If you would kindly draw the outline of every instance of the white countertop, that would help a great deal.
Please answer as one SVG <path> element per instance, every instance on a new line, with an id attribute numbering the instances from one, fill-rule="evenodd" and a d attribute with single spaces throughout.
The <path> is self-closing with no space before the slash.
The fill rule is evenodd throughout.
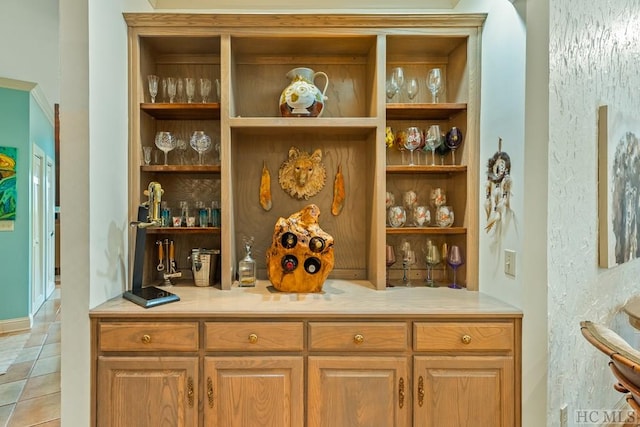
<path id="1" fill-rule="evenodd" d="M 396 287 L 379 290 L 374 289 L 369 282 L 361 281 L 326 280 L 322 293 L 282 293 L 275 290 L 268 281 L 259 281 L 255 288 L 240 288 L 235 285 L 229 290 L 221 290 L 215 287 L 169 286 L 162 288 L 179 296 L 181 300 L 145 309 L 119 296 L 110 300 L 89 311 L 91 317 L 192 317 L 197 316 L 238 318 L 269 317 L 288 318 L 309 315 L 316 317 L 396 317 L 419 316 L 467 318 L 476 317 L 521 317 L 521 310 L 480 292 L 442 288 L 429 288 L 422 285 L 410 288 Z"/>

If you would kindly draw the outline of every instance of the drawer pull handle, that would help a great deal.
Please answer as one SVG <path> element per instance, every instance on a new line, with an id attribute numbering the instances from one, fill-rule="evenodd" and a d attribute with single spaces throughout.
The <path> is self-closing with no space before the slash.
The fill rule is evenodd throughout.
<path id="1" fill-rule="evenodd" d="M 210 408 L 213 408 L 214 399 L 213 386 L 211 377 L 207 377 L 207 392 L 208 400 Z"/>
<path id="2" fill-rule="evenodd" d="M 258 335 L 253 333 L 248 336 L 249 343 L 253 344 L 257 343 L 258 339 Z"/>
<path id="3" fill-rule="evenodd" d="M 404 405 L 405 391 L 404 379 L 401 377 L 399 380 L 399 389 L 398 393 L 399 403 L 399 408 L 403 408 Z"/>
<path id="4" fill-rule="evenodd" d="M 471 336 L 466 334 L 462 336 L 462 343 L 467 344 L 469 344 L 471 341 Z"/>
<path id="5" fill-rule="evenodd" d="M 423 406 L 425 393 L 424 386 L 424 380 L 422 376 L 419 376 L 418 383 L 418 403 L 421 408 Z"/>
<path id="6" fill-rule="evenodd" d="M 361 334 L 356 334 L 353 339 L 354 343 L 357 344 L 362 344 L 364 341 L 364 336 Z"/>
<path id="7" fill-rule="evenodd" d="M 147 344 L 149 344 L 151 341 L 151 336 L 147 334 L 144 334 L 141 339 L 142 343 Z"/>
<path id="8" fill-rule="evenodd" d="M 187 386 L 187 393 L 188 403 L 189 407 L 193 407 L 194 401 L 194 386 L 193 379 L 192 377 L 188 377 Z"/>

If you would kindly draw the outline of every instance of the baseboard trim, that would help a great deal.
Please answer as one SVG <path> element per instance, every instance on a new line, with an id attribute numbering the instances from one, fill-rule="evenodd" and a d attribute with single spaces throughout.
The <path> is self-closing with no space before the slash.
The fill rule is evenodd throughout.
<path id="1" fill-rule="evenodd" d="M 28 330 L 30 330 L 32 326 L 32 318 L 30 315 L 29 317 L 17 318 L 12 319 L 0 320 L 0 333 L 4 334 L 5 333 L 18 332 Z"/>

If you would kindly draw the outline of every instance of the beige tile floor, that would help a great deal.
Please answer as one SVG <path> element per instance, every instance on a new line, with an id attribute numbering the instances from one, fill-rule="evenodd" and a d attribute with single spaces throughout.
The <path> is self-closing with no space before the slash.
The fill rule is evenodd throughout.
<path id="1" fill-rule="evenodd" d="M 33 327 L 30 332 L 30 336 L 21 352 L 5 374 L 0 376 L 0 427 L 25 427 L 32 426 L 49 427 L 60 426 L 60 293 L 60 288 L 56 285 L 56 289 L 36 314 Z"/>

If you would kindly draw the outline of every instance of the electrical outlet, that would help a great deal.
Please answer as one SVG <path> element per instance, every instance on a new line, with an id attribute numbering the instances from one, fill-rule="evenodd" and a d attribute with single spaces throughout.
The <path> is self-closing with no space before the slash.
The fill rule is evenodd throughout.
<path id="1" fill-rule="evenodd" d="M 568 427 L 568 406 L 566 403 L 561 406 L 560 411 L 560 427 Z"/>
<path id="2" fill-rule="evenodd" d="M 512 277 L 516 277 L 516 252 L 513 250 L 505 250 L 504 255 L 505 262 L 504 266 L 504 270 L 505 274 Z"/>

